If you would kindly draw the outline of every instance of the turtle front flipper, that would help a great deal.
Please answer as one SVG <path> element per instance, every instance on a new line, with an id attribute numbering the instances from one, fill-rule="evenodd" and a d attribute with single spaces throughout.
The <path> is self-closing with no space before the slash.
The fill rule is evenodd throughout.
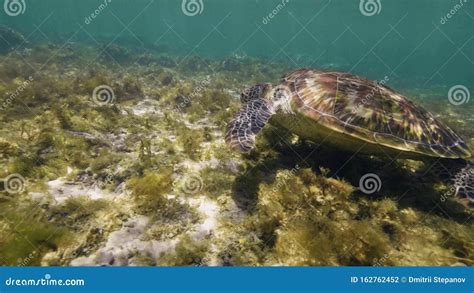
<path id="1" fill-rule="evenodd" d="M 243 152 L 248 152 L 255 147 L 255 137 L 266 124 L 274 112 L 273 106 L 271 102 L 263 99 L 258 98 L 250 101 L 242 106 L 240 110 L 228 124 L 225 139 L 226 143 L 233 149 Z"/>

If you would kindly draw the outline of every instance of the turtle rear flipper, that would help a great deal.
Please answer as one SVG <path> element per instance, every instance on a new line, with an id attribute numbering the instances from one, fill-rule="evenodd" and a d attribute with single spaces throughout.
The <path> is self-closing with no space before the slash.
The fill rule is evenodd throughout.
<path id="1" fill-rule="evenodd" d="M 456 173 L 453 178 L 453 187 L 455 188 L 456 194 L 466 205 L 470 207 L 474 207 L 474 165 L 468 161 L 467 165 Z"/>
<path id="2" fill-rule="evenodd" d="M 266 124 L 270 118 L 274 113 L 273 105 L 269 101 L 258 98 L 250 101 L 242 106 L 240 110 L 228 124 L 225 139 L 226 143 L 232 148 L 241 152 L 248 152 L 255 147 L 255 137 Z"/>

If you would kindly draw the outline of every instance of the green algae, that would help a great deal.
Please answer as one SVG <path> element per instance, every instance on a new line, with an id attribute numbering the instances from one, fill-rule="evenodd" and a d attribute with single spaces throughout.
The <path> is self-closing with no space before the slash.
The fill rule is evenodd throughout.
<path id="1" fill-rule="evenodd" d="M 48 214 L 51 221 L 60 225 L 79 232 L 87 222 L 96 217 L 98 212 L 104 210 L 108 207 L 108 202 L 104 200 L 92 200 L 86 196 L 81 196 L 79 197 L 73 197 L 69 198 L 62 203 L 51 208 Z"/>
<path id="2" fill-rule="evenodd" d="M 43 254 L 56 249 L 61 245 L 65 244 L 69 235 L 68 230 L 59 226 L 55 225 L 49 221 L 46 213 L 33 202 L 17 198 L 0 203 L 0 207 L 1 211 L 0 216 L 1 229 L 0 233 L 2 237 L 0 241 L 0 261 L 2 265 L 39 265 Z"/>
<path id="3" fill-rule="evenodd" d="M 229 196 L 230 194 L 229 186 L 232 185 L 235 178 L 235 175 L 223 166 L 219 166 L 221 167 L 213 168 L 207 167 L 200 171 L 200 177 L 203 178 L 203 191 L 208 194 L 211 198 L 220 196 L 225 195 Z"/>
<path id="4" fill-rule="evenodd" d="M 128 185 L 132 191 L 138 212 L 142 214 L 151 214 L 163 208 L 166 203 L 165 193 L 170 191 L 172 186 L 171 173 L 167 172 L 162 174 L 150 173 L 145 173 L 143 177 L 136 177 L 132 178 L 128 181 Z"/>
<path id="5" fill-rule="evenodd" d="M 178 126 L 177 132 L 179 135 L 178 140 L 185 153 L 192 159 L 197 159 L 200 151 L 200 146 L 204 139 L 203 134 L 200 130 L 191 129 L 186 126 L 182 124 Z"/>
<path id="6" fill-rule="evenodd" d="M 197 266 L 204 265 L 204 261 L 210 244 L 208 240 L 195 241 L 190 236 L 184 236 L 178 243 L 173 253 L 165 254 L 158 259 L 159 265 L 170 266 Z"/>
<path id="7" fill-rule="evenodd" d="M 16 172 L 27 178 L 26 191 L 20 195 L 10 195 L 2 189 L 1 196 L 9 198 L 0 203 L 1 236 L 0 261 L 6 265 L 16 265 L 21 258 L 25 264 L 68 265 L 77 257 L 91 255 L 106 243 L 109 235 L 124 225 L 134 215 L 145 215 L 151 219 L 142 241 L 177 241 L 176 247 L 157 258 L 138 251 L 133 254 L 142 265 L 207 265 L 212 257 L 221 265 L 450 265 L 456 263 L 472 265 L 474 261 L 472 214 L 439 199 L 447 188 L 428 173 L 423 184 L 412 178 L 423 169 L 422 164 L 407 160 L 396 160 L 388 167 L 385 159 L 350 155 L 302 141 L 288 131 L 275 127 L 267 127 L 257 139 L 257 148 L 247 155 L 234 154 L 224 144 L 225 125 L 239 107 L 238 94 L 245 85 L 274 81 L 291 67 L 287 64 L 269 64 L 257 59 L 238 57 L 215 60 L 191 57 L 184 60 L 162 54 L 135 55 L 126 48 L 114 47 L 104 53 L 102 58 L 85 70 L 80 70 L 82 62 L 95 57 L 99 49 L 79 48 L 71 45 L 51 60 L 0 113 L 0 146 L 1 178 Z M 30 70 L 20 58 L 41 67 L 52 51 L 59 51 L 56 45 L 33 46 L 30 56 L 0 56 L 0 93 L 13 92 L 29 78 Z M 90 188 L 96 185 L 121 195 L 120 199 L 89 199 L 86 194 L 57 203 L 48 192 L 48 181 L 62 177 Z M 188 235 L 207 217 L 186 202 L 201 195 L 218 205 L 219 225 L 201 241 Z M 470 115 L 468 110 L 456 108 L 456 115 L 444 103 L 430 100 L 428 104 L 472 141 L 472 129 L 461 118 Z M 378 194 L 366 195 L 357 190 L 359 177 L 369 170 L 381 170 L 384 188 Z M 113 103 L 99 105 L 92 100 L 93 89 L 102 85 L 111 86 L 115 96 Z M 180 177 L 185 178 L 190 174 L 197 174 L 200 182 L 190 195 L 176 184 Z M 43 193 L 46 202 L 34 202 L 29 192 Z M 339 170 L 348 158 L 352 162 Z M 141 108 L 145 101 L 154 105 Z M 127 66 L 124 73 L 119 66 Z"/>

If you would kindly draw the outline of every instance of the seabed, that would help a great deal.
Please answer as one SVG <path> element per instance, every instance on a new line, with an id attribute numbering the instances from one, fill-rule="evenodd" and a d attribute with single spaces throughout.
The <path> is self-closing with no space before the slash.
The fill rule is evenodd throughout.
<path id="1" fill-rule="evenodd" d="M 20 185 L 4 187 L 0 192 L 0 265 L 99 265 L 174 266 L 347 265 L 474 265 L 474 228 L 471 211 L 452 201 L 440 198 L 448 187 L 427 175 L 420 181 L 416 175 L 428 167 L 419 162 L 348 154 L 303 140 L 281 129 L 269 126 L 258 140 L 256 150 L 246 155 L 230 152 L 223 139 L 226 124 L 239 107 L 239 94 L 243 87 L 261 82 L 273 82 L 294 67 L 284 62 L 273 62 L 242 56 L 234 56 L 224 59 L 208 59 L 197 56 L 174 56 L 169 52 L 139 52 L 116 45 L 101 47 L 71 43 L 63 47 L 55 44 L 31 44 L 25 49 L 13 51 L 3 48 L 0 57 L 0 89 L 2 100 L 0 115 L 0 178 L 6 178 L 12 174 L 20 175 Z M 401 88 L 400 91 L 436 114 L 474 146 L 471 108 L 453 106 L 437 89 Z M 380 175 L 382 189 L 370 195 L 361 192 L 358 181 L 366 172 Z"/>

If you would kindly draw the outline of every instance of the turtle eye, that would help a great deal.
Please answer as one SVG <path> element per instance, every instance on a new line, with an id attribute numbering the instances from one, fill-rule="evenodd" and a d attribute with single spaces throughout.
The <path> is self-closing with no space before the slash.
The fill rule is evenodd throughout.
<path id="1" fill-rule="evenodd" d="M 274 93 L 274 99 L 275 101 L 279 101 L 284 98 L 287 98 L 288 94 L 288 92 L 283 88 L 276 88 L 276 89 Z"/>
<path id="2" fill-rule="evenodd" d="M 283 95 L 283 93 L 281 89 L 277 88 L 274 93 L 274 99 L 277 101 L 281 99 Z"/>

